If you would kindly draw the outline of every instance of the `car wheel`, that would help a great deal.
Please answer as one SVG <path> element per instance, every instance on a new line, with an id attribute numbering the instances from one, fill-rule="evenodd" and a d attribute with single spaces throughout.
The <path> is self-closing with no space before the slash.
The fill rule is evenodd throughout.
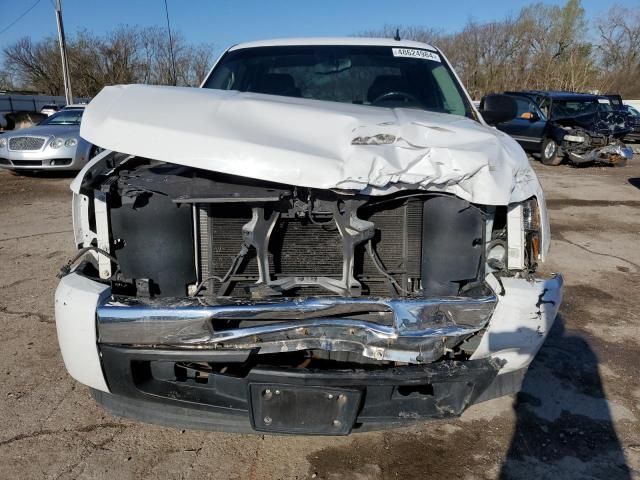
<path id="1" fill-rule="evenodd" d="M 557 142 L 550 138 L 546 138 L 543 142 L 541 148 L 540 154 L 540 158 L 541 162 L 545 165 L 558 166 L 562 161 L 562 157 L 559 155 Z"/>

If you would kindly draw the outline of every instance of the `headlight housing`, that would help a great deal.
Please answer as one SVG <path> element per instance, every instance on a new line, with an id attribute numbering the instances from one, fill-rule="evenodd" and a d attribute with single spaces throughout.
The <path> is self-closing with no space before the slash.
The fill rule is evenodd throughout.
<path id="1" fill-rule="evenodd" d="M 525 270 L 534 271 L 542 257 L 541 250 L 542 221 L 540 208 L 536 197 L 532 197 L 522 202 L 510 205 L 507 214 L 507 233 L 508 255 L 507 263 L 509 270 Z"/>
<path id="2" fill-rule="evenodd" d="M 64 145 L 64 140 L 60 138 L 56 138 L 50 143 L 50 147 L 56 149 L 62 147 L 63 143 Z"/>
<path id="3" fill-rule="evenodd" d="M 523 228 L 525 236 L 525 258 L 526 264 L 529 269 L 534 270 L 541 259 L 541 214 L 537 199 L 534 196 L 523 203 Z"/>
<path id="4" fill-rule="evenodd" d="M 77 145 L 77 139 L 73 138 L 69 138 L 64 143 L 66 147 L 73 147 Z"/>
<path id="5" fill-rule="evenodd" d="M 582 143 L 586 140 L 584 136 L 576 135 L 565 135 L 563 138 L 564 141 L 580 143 Z"/>
<path id="6" fill-rule="evenodd" d="M 5 148 L 7 144 L 7 142 L 6 138 L 0 138 L 0 148 Z"/>

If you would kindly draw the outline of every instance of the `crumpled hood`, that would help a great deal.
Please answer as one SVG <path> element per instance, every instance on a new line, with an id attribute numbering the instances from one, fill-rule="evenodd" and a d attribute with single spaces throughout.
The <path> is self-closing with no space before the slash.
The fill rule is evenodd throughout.
<path id="1" fill-rule="evenodd" d="M 322 189 L 354 190 L 377 196 L 408 188 L 448 192 L 475 203 L 491 205 L 503 205 L 541 194 L 538 181 L 523 150 L 506 134 L 464 117 L 409 109 L 394 109 L 231 91 L 159 86 L 125 85 L 104 88 L 87 107 L 81 126 L 81 136 L 92 143 L 107 149 L 196 168 L 286 184 Z"/>
<path id="2" fill-rule="evenodd" d="M 575 127 L 580 127 L 588 131 L 608 135 L 614 135 L 627 133 L 631 129 L 625 118 L 620 112 L 613 111 L 611 112 L 601 112 L 556 119 L 552 121 L 560 126 Z"/>

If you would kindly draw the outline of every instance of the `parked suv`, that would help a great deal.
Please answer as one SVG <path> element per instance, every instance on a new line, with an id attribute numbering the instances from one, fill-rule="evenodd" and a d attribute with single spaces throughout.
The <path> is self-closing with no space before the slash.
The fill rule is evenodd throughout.
<path id="1" fill-rule="evenodd" d="M 82 138 L 106 149 L 89 162 L 72 183 L 75 242 L 79 252 L 62 271 L 55 308 L 59 344 L 68 373 L 91 388 L 97 402 L 116 414 L 153 422 L 204 429 L 335 435 L 461 414 L 469 405 L 518 390 L 525 371 L 550 330 L 562 299 L 562 276 L 536 273 L 551 243 L 543 192 L 523 150 L 507 135 L 489 126 L 515 116 L 514 99 L 500 94 L 486 99 L 482 114 L 473 105 L 442 51 L 423 43 L 387 39 L 331 38 L 263 41 L 236 45 L 224 53 L 200 89 L 135 85 L 106 87 L 88 106 L 81 127 Z"/>
<path id="2" fill-rule="evenodd" d="M 576 93 L 541 91 L 505 92 L 516 100 L 518 108 L 516 117 L 508 122 L 498 124 L 497 128 L 509 134 L 528 152 L 539 154 L 541 162 L 547 165 L 559 165 L 565 157 L 576 164 L 594 162 L 606 163 L 616 166 L 623 166 L 633 155 L 632 151 L 621 141 L 631 130 L 623 115 L 614 110 L 609 99 L 603 96 Z"/>

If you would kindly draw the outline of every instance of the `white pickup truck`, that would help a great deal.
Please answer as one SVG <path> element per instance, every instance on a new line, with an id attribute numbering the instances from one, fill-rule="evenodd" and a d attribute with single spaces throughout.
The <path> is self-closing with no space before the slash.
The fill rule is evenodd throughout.
<path id="1" fill-rule="evenodd" d="M 428 44 L 388 39 L 324 38 L 263 41 L 237 45 L 224 52 L 200 88 L 124 85 L 105 88 L 87 107 L 81 127 L 81 137 L 105 148 L 72 181 L 76 257 L 63 269 L 55 301 L 58 338 L 66 367 L 72 377 L 90 387 L 97 402 L 116 414 L 151 422 L 203 429 L 303 434 L 342 434 L 461 414 L 469 405 L 518 390 L 525 371 L 550 330 L 562 298 L 562 276 L 543 277 L 535 272 L 548 253 L 550 234 L 543 193 L 524 152 L 512 138 L 490 126 L 515 115 L 514 100 L 498 95 L 485 99 L 483 113 L 476 109 L 443 53 Z"/>

